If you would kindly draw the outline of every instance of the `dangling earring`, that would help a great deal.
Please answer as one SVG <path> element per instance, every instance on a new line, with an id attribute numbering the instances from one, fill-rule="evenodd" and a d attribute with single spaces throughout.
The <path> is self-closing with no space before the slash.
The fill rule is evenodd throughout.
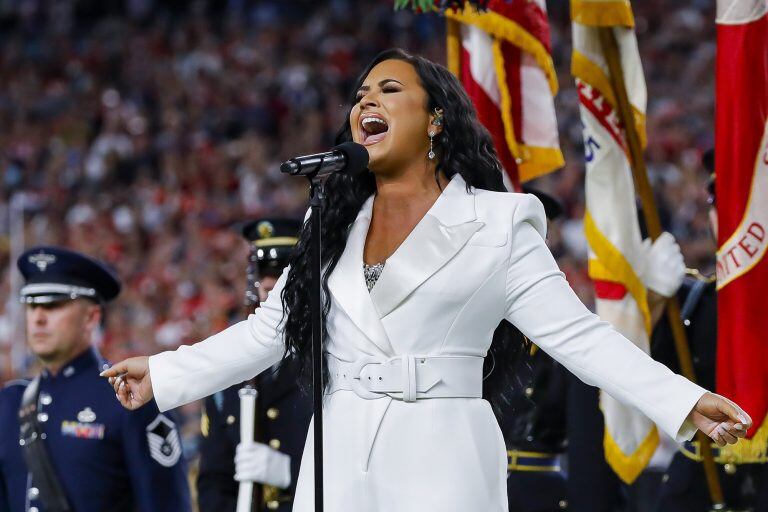
<path id="1" fill-rule="evenodd" d="M 435 117 L 432 123 L 435 126 L 441 126 L 443 123 L 443 109 L 439 107 L 435 107 L 434 112 Z"/>
<path id="2" fill-rule="evenodd" d="M 434 112 L 434 120 L 430 123 L 434 126 L 442 126 L 443 122 L 443 109 L 439 107 L 435 107 Z M 430 142 L 430 149 L 428 153 L 428 158 L 433 161 L 436 157 L 434 150 L 434 138 L 435 134 L 436 134 L 434 130 L 430 130 L 429 134 Z"/>
<path id="3" fill-rule="evenodd" d="M 436 156 L 436 155 L 433 149 L 433 142 L 435 134 L 434 130 L 429 132 L 430 144 L 430 149 L 428 153 L 428 157 L 430 160 L 434 160 Z"/>

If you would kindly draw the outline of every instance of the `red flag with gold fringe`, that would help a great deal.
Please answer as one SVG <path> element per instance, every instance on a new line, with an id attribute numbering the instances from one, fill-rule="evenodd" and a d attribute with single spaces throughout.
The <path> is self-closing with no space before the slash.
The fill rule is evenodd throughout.
<path id="1" fill-rule="evenodd" d="M 768 443 L 768 423 L 765 419 L 768 412 L 768 318 L 765 311 L 765 292 L 768 285 L 768 260 L 765 256 L 768 245 L 768 3 L 764 0 L 718 0 L 716 82 L 716 184 L 718 219 L 718 247 L 717 260 L 718 316 L 717 387 L 720 393 L 734 400 L 750 414 L 755 423 L 748 435 L 752 440 L 728 448 L 740 462 L 766 462 L 766 447 Z"/>
<path id="2" fill-rule="evenodd" d="M 551 55 L 549 27 L 544 0 L 490 0 L 483 12 L 467 2 L 462 9 L 445 11 L 446 17 L 459 23 L 459 30 L 453 35 L 449 30 L 448 53 L 448 66 L 461 80 L 477 110 L 480 120 L 492 135 L 497 152 L 513 187 L 518 190 L 521 183 L 560 168 L 564 164 L 559 144 L 553 97 L 557 90 L 557 81 Z"/>

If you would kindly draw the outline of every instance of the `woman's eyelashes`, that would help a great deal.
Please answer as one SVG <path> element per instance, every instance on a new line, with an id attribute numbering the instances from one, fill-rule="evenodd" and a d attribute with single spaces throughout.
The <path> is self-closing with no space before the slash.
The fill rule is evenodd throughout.
<path id="1" fill-rule="evenodd" d="M 382 90 L 383 93 L 389 93 L 400 92 L 400 88 L 399 88 L 395 86 L 385 86 Z M 362 101 L 362 100 L 365 96 L 365 92 L 360 92 L 356 95 L 355 99 L 355 103 L 358 103 Z"/>

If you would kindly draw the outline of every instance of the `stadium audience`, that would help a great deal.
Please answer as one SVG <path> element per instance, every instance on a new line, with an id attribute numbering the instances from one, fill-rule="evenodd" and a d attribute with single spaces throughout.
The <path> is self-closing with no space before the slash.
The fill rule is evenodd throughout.
<path id="1" fill-rule="evenodd" d="M 398 46 L 444 62 L 444 20 L 436 16 L 392 11 L 392 1 L 231 0 L 227 2 L 30 0 L 0 4 L 0 382 L 26 373 L 20 308 L 16 302 L 14 258 L 22 248 L 38 244 L 62 244 L 99 257 L 113 264 L 125 282 L 125 290 L 110 310 L 99 342 L 103 353 L 112 360 L 164 350 L 195 341 L 223 328 L 239 311 L 243 295 L 246 248 L 235 228 L 238 222 L 262 215 L 303 215 L 308 187 L 302 180 L 280 176 L 278 164 L 290 156 L 315 152 L 331 146 L 346 109 L 349 88 L 362 64 L 385 47 Z M 634 4 L 640 48 L 649 91 L 647 163 L 665 227 L 679 239 L 688 265 L 711 271 L 714 248 L 707 231 L 705 173 L 700 164 L 701 153 L 713 145 L 714 83 L 714 6 L 704 1 L 649 0 Z M 582 231 L 584 169 L 578 103 L 570 72 L 570 26 L 567 2 L 549 2 L 554 56 L 561 88 L 556 102 L 566 166 L 535 184 L 561 198 L 567 213 L 550 234 L 553 249 L 573 287 L 587 304 L 592 302 L 592 287 L 586 273 L 586 243 Z"/>

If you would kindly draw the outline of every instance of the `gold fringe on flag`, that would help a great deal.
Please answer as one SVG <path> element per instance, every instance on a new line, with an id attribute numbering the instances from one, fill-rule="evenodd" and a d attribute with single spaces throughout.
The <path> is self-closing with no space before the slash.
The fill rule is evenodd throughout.
<path id="1" fill-rule="evenodd" d="M 497 82 L 500 90 L 501 102 L 501 114 L 504 126 L 505 134 L 505 138 L 511 153 L 518 165 L 522 164 L 522 155 L 515 136 L 511 110 L 511 97 L 506 82 L 506 74 L 504 64 L 504 59 L 501 48 L 501 42 L 498 38 L 494 38 L 492 46 L 493 51 L 494 67 L 496 72 Z"/>
<path id="2" fill-rule="evenodd" d="M 519 166 L 519 174 L 521 182 L 525 182 L 551 172 L 552 170 L 562 168 L 565 164 L 563 155 L 559 148 L 531 146 L 523 144 L 519 144 L 524 160 Z"/>
<path id="3" fill-rule="evenodd" d="M 766 415 L 757 431 L 753 437 L 749 439 L 740 439 L 735 445 L 727 445 L 720 448 L 720 457 L 724 461 L 738 464 L 753 463 L 768 463 L 768 415 Z"/>
<path id="4" fill-rule="evenodd" d="M 659 436 L 657 428 L 652 428 L 646 437 L 638 447 L 635 452 L 630 455 L 626 455 L 616 443 L 606 430 L 604 434 L 603 444 L 606 458 L 610 463 L 611 467 L 623 481 L 630 484 L 636 480 L 646 467 L 648 463 L 651 459 L 659 444 Z"/>
<path id="5" fill-rule="evenodd" d="M 557 76 L 552 59 L 544 45 L 536 38 L 518 24 L 512 20 L 492 11 L 479 12 L 473 5 L 466 4 L 463 11 L 455 11 L 449 8 L 445 12 L 445 16 L 450 19 L 475 26 L 495 37 L 509 42 L 532 55 L 546 76 L 552 95 L 557 94 L 558 90 Z"/>
<path id="6" fill-rule="evenodd" d="M 447 9 L 444 13 L 447 19 L 447 68 L 456 75 L 461 76 L 461 24 L 471 25 L 489 34 L 493 41 L 492 49 L 497 82 L 499 88 L 501 105 L 499 105 L 504 129 L 504 138 L 510 153 L 517 163 L 517 172 L 520 182 L 525 182 L 551 172 L 564 166 L 564 159 L 560 147 L 548 147 L 530 146 L 518 140 L 515 132 L 511 109 L 511 92 L 507 84 L 504 58 L 501 46 L 502 42 L 507 42 L 532 56 L 544 74 L 552 95 L 556 94 L 558 89 L 557 77 L 551 57 L 544 44 L 513 20 L 492 11 L 478 11 L 474 5 L 467 2 L 462 10 Z"/>
<path id="7" fill-rule="evenodd" d="M 515 134 L 511 106 L 511 95 L 508 87 L 503 54 L 501 48 L 502 41 L 494 37 L 493 46 L 494 67 L 501 98 L 501 112 L 505 135 L 505 139 L 512 155 L 516 160 L 520 182 L 525 182 L 564 166 L 564 159 L 559 148 L 552 148 L 529 146 L 518 142 Z"/>
<path id="8" fill-rule="evenodd" d="M 460 25 L 457 21 L 447 18 L 446 21 L 446 38 L 447 60 L 447 67 L 454 75 L 460 78 L 461 70 L 461 48 Z"/>
<path id="9" fill-rule="evenodd" d="M 560 148 L 545 148 L 520 144 L 515 136 L 515 126 L 512 120 L 512 102 L 507 85 L 507 74 L 504 68 L 504 56 L 501 50 L 501 41 L 497 38 L 493 39 L 493 63 L 501 97 L 501 118 L 504 124 L 504 136 L 510 151 L 517 164 L 517 171 L 522 183 L 548 173 L 553 169 L 558 169 L 566 164 Z"/>
<path id="10" fill-rule="evenodd" d="M 587 57 L 575 49 L 572 54 L 571 71 L 573 76 L 578 79 L 588 84 L 599 91 L 608 103 L 612 105 L 614 110 L 618 110 L 617 101 L 608 76 L 599 65 L 596 64 Z M 637 133 L 640 139 L 642 147 L 645 148 L 647 143 L 646 126 L 646 117 L 644 113 L 632 106 L 632 111 Z"/>
<path id="11" fill-rule="evenodd" d="M 592 26 L 615 26 L 634 27 L 634 18 L 629 0 L 571 0 L 571 15 L 572 21 L 585 25 Z"/>
<path id="12" fill-rule="evenodd" d="M 585 235 L 590 247 L 598 259 L 590 259 L 588 263 L 588 274 L 594 280 L 604 280 L 622 284 L 633 297 L 643 316 L 646 331 L 650 336 L 651 330 L 651 317 L 647 299 L 647 291 L 630 264 L 625 258 L 599 230 L 588 209 L 584 217 L 584 225 Z"/>

